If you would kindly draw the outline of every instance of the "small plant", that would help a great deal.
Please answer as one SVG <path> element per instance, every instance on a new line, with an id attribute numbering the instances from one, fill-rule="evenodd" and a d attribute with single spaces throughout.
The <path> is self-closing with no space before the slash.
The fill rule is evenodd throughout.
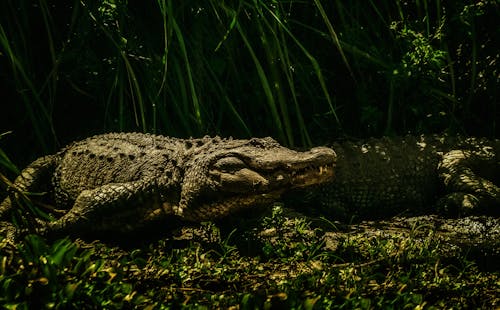
<path id="1" fill-rule="evenodd" d="M 149 300 L 133 290 L 133 285 L 124 279 L 123 268 L 118 261 L 109 261 L 95 256 L 95 251 L 91 249 L 83 250 L 75 243 L 67 239 L 57 240 L 53 243 L 48 243 L 40 237 L 35 235 L 28 235 L 17 247 L 17 249 L 12 249 L 7 243 L 1 243 L 0 254 L 3 263 L 0 275 L 0 304 L 9 308 L 54 308 L 80 307 L 92 305 L 99 307 L 121 307 L 134 304 L 138 305 Z"/>
<path id="2" fill-rule="evenodd" d="M 311 228 L 305 217 L 298 214 L 292 214 L 292 217 L 286 216 L 282 205 L 273 205 L 271 217 L 263 217 L 259 235 L 259 240 L 263 243 L 262 250 L 265 256 L 269 258 L 281 258 L 287 260 L 291 258 L 301 260 L 313 257 L 318 249 L 322 247 L 322 242 L 318 242 L 317 238 L 319 231 Z"/>

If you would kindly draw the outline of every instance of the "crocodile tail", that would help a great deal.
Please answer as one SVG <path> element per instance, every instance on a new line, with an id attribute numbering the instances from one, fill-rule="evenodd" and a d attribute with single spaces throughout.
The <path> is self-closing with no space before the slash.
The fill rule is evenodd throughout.
<path id="1" fill-rule="evenodd" d="M 13 202 L 23 195 L 31 193 L 37 193 L 42 192 L 50 186 L 52 176 L 59 159 L 59 155 L 49 155 L 40 158 L 28 165 L 15 180 L 11 187 L 7 190 L 9 194 L 0 204 L 0 219 L 6 219 L 10 213 L 15 203 Z"/>

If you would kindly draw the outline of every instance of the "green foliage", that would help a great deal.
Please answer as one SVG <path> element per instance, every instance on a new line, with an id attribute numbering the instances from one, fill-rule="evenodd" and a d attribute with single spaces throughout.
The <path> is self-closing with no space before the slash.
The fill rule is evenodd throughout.
<path id="1" fill-rule="evenodd" d="M 140 4 L 123 0 L 107 1 L 84 0 L 49 5 L 45 0 L 36 5 L 28 1 L 6 0 L 0 6 L 0 40 L 1 90 L 8 105 L 2 108 L 2 124 L 28 143 L 34 142 L 46 152 L 55 148 L 60 138 L 65 141 L 94 132 L 136 130 L 182 136 L 220 133 L 235 136 L 272 135 L 287 145 L 306 145 L 345 133 L 359 135 L 450 130 L 494 135 L 496 131 L 497 69 L 498 55 L 492 45 L 496 35 L 493 25 L 498 19 L 497 2 L 487 0 L 470 3 L 466 1 L 403 2 L 398 0 L 378 1 L 236 1 L 184 1 L 160 0 Z"/>
<path id="2" fill-rule="evenodd" d="M 0 256 L 2 263 L 0 274 L 0 303 L 6 308 L 18 309 L 39 308 L 79 308 L 93 306 L 101 308 L 121 308 L 125 306 L 139 305 L 148 299 L 133 291 L 133 285 L 124 279 L 122 261 L 107 261 L 106 256 L 101 253 L 101 257 L 97 257 L 94 253 L 98 247 L 84 250 L 68 239 L 61 239 L 49 244 L 40 237 L 35 235 L 29 235 L 14 249 L 5 242 L 0 242 Z"/>
<path id="3" fill-rule="evenodd" d="M 20 171 L 19 170 L 2 149 L 0 149 L 0 166 L 16 175 L 18 175 Z M 7 186 L 10 182 L 7 178 L 0 174 L 1 178 L 1 183 L 2 187 Z M 9 134 L 11 134 L 11 132 L 7 132 L 5 133 L 0 133 L 0 141 L 5 136 Z"/>
<path id="4" fill-rule="evenodd" d="M 303 217 L 294 217 L 286 216 L 282 206 L 274 205 L 271 216 L 265 217 L 262 221 L 262 228 L 263 232 L 259 237 L 262 244 L 262 249 L 263 253 L 266 258 L 279 258 L 284 261 L 295 260 L 312 259 L 323 245 L 323 243 L 317 241 L 317 231 L 311 230 L 310 225 Z"/>
<path id="5" fill-rule="evenodd" d="M 153 308 L 186 307 L 190 308 L 239 306 L 245 309 L 282 307 L 306 309 L 321 308 L 395 308 L 410 307 L 449 308 L 459 304 L 465 308 L 497 305 L 500 301 L 495 294 L 499 279 L 498 272 L 487 272 L 480 270 L 478 265 L 459 252 L 446 254 L 443 245 L 431 229 L 416 226 L 410 234 L 366 234 L 361 231 L 350 233 L 333 248 L 326 248 L 324 241 L 328 234 L 339 232 L 312 229 L 309 224 L 294 225 L 276 244 L 277 251 L 271 255 L 265 254 L 269 246 L 264 242 L 261 249 L 266 258 L 242 255 L 238 249 L 247 245 L 230 242 L 235 232 L 221 238 L 217 227 L 207 223 L 200 226 L 189 239 L 189 244 L 178 247 L 174 240 L 166 237 L 140 247 L 122 248 L 97 242 L 88 243 L 81 240 L 72 241 L 66 238 L 49 242 L 36 235 L 28 235 L 15 246 L 0 240 L 0 304 L 7 308 L 105 308 L 144 307 Z M 282 211 L 276 210 L 257 233 L 267 235 L 270 229 L 283 230 L 281 221 Z M 305 255 L 309 250 L 297 246 L 305 235 L 309 235 L 306 244 L 315 244 L 314 255 Z M 214 247 L 229 250 L 224 252 L 215 251 Z"/>

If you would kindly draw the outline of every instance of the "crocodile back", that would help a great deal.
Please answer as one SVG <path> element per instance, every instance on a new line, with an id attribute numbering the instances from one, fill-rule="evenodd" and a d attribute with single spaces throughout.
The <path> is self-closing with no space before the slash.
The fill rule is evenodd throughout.
<path id="1" fill-rule="evenodd" d="M 443 155 L 454 149 L 467 150 L 477 150 L 490 147 L 496 155 L 500 150 L 500 141 L 481 138 L 465 138 L 458 136 L 449 136 L 429 135 L 427 136 L 410 136 L 390 138 L 372 139 L 357 141 L 337 142 L 330 145 L 335 151 L 337 155 L 337 162 L 334 181 L 330 183 L 321 185 L 314 189 L 300 194 L 306 197 L 305 202 L 314 213 L 325 214 L 337 219 L 348 220 L 352 217 L 364 218 L 381 217 L 403 213 L 407 211 L 412 214 L 420 214 L 432 208 L 439 196 L 443 194 L 445 187 L 439 176 L 438 167 Z M 498 170 L 499 164 L 497 155 L 495 164 L 482 168 L 479 161 L 474 169 L 489 179 L 498 180 Z"/>

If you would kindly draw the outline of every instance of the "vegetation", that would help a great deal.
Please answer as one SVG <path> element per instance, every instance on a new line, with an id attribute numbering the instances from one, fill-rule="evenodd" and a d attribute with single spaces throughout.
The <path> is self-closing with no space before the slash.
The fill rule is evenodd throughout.
<path id="1" fill-rule="evenodd" d="M 161 0 L 136 3 L 123 0 L 92 1 L 86 0 L 57 3 L 5 0 L 0 5 L 0 78 L 4 104 L 0 120 L 4 130 L 13 130 L 15 139 L 7 145 L 24 150 L 29 145 L 35 153 L 52 151 L 62 144 L 96 132 L 132 130 L 161 133 L 176 136 L 219 134 L 241 137 L 271 135 L 287 145 L 308 145 L 344 135 L 356 136 L 448 131 L 479 135 L 497 135 L 498 54 L 494 44 L 498 37 L 497 22 L 499 14 L 497 1 L 350 1 L 237 1 Z"/>
<path id="2" fill-rule="evenodd" d="M 68 142 L 91 134 L 112 131 L 142 131 L 182 137 L 212 134 L 240 137 L 271 135 L 284 144 L 297 147 L 320 144 L 337 137 L 448 131 L 476 135 L 498 136 L 498 64 L 500 55 L 494 42 L 498 41 L 499 1 L 384 0 L 380 1 L 218 0 L 148 1 L 102 0 L 49 1 L 0 0 L 0 91 L 2 95 L 0 136 L 3 149 L 15 155 L 15 164 L 23 165 L 42 154 L 51 153 Z M 9 309 L 90 307 L 97 308 L 143 307 L 150 308 L 214 306 L 250 308 L 401 308 L 498 307 L 499 270 L 485 270 L 464 252 L 455 257 L 442 251 L 442 243 L 432 233 L 372 238 L 356 235 L 344 240 L 333 249 L 327 247 L 325 237 L 334 227 L 319 229 L 302 220 L 290 220 L 278 211 L 261 221 L 259 228 L 231 229 L 204 223 L 188 241 L 169 237 L 130 248 L 104 243 L 69 239 L 49 240 L 30 234 L 16 246 L 0 240 L 0 304 Z M 18 170 L 5 153 L 0 149 L 0 199 Z M 24 194 L 19 214 L 40 216 Z M 20 217 L 16 225 L 28 225 L 32 218 Z"/>
<path id="3" fill-rule="evenodd" d="M 500 305 L 498 290 L 500 280 L 498 272 L 488 272 L 462 252 L 447 253 L 443 251 L 442 242 L 432 231 L 415 227 L 411 233 L 369 237 L 354 233 L 348 234 L 334 247 L 326 245 L 326 231 L 318 228 L 314 229 L 302 219 L 287 219 L 278 206 L 273 213 L 263 220 L 261 225 L 252 229 L 225 234 L 212 224 L 205 223 L 195 228 L 184 228 L 183 234 L 130 248 L 118 247 L 97 241 L 90 243 L 80 240 L 75 242 L 65 239 L 48 242 L 35 235 L 29 235 L 16 246 L 0 242 L 0 302 L 8 309 L 47 308 L 109 308 L 136 307 L 158 309 L 171 307 L 206 308 L 238 306 L 244 309 L 283 307 L 300 309 L 347 308 L 367 309 L 372 308 L 493 308 Z"/>

